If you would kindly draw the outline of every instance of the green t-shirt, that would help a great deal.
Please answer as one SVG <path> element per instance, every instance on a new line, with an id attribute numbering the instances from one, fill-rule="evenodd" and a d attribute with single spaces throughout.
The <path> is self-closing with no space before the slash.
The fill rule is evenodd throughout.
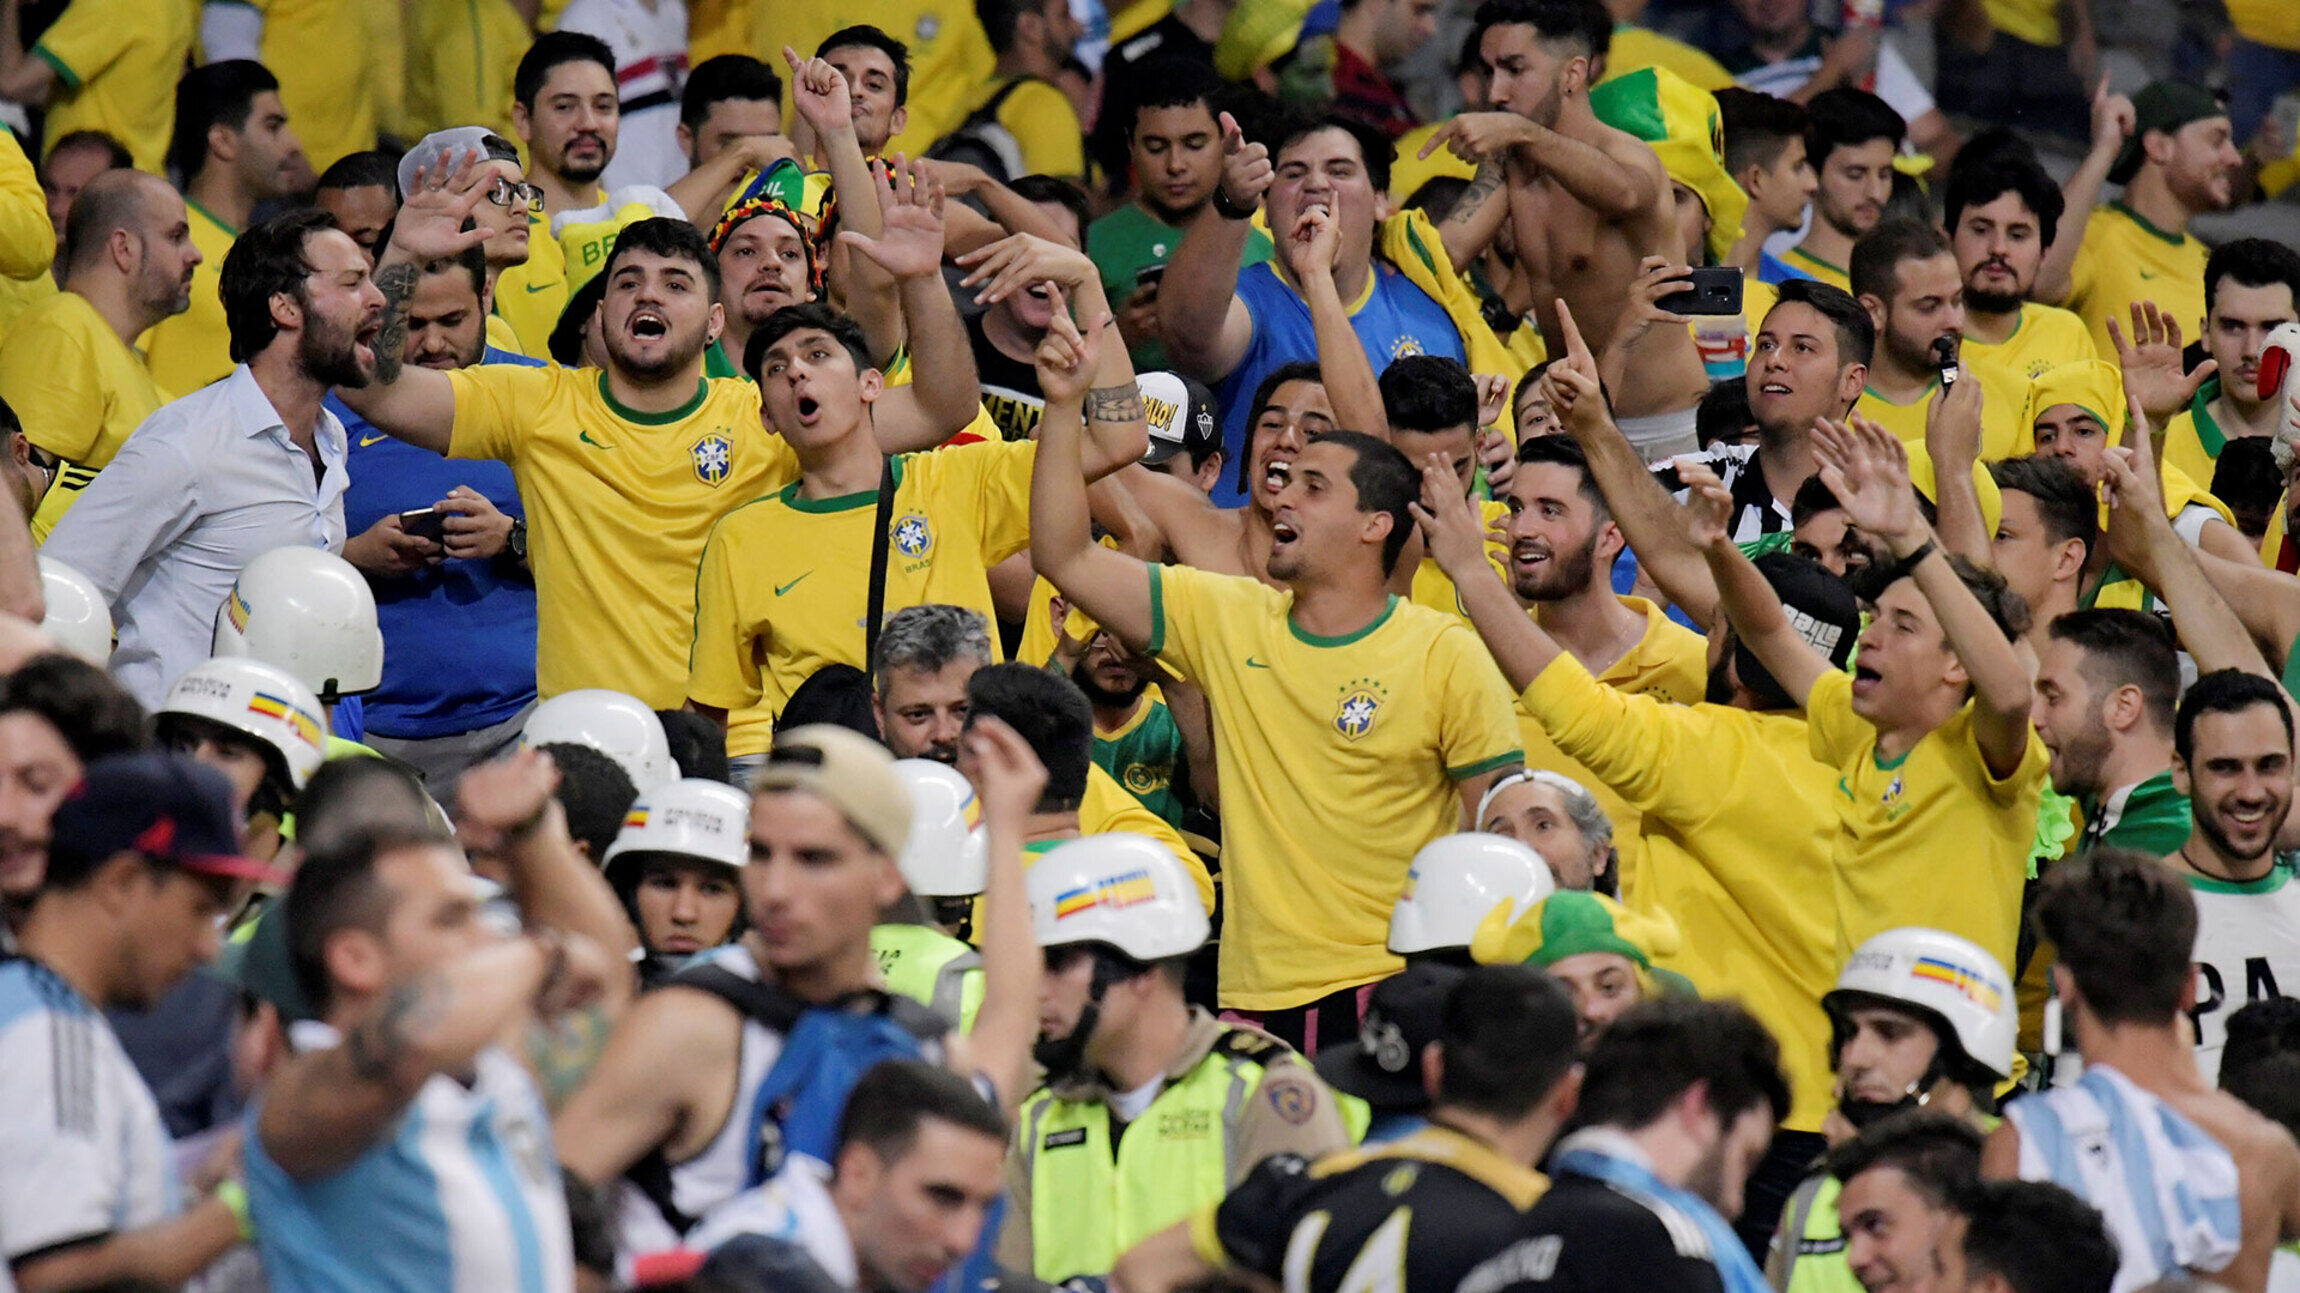
<path id="1" fill-rule="evenodd" d="M 2085 804 L 2086 827 L 2082 850 L 2104 846 L 2136 849 L 2156 858 L 2174 854 L 2188 838 L 2191 828 L 2190 799 L 2175 788 L 2168 769 L 2132 787 L 2113 819 L 2109 820 L 2105 805 Z"/>
<path id="2" fill-rule="evenodd" d="M 1162 222 L 1137 203 L 1127 203 L 1092 224 L 1087 232 L 1087 249 L 1100 274 L 1105 291 L 1115 311 L 1121 309 L 1138 288 L 1137 275 L 1144 267 L 1165 264 L 1182 241 L 1183 230 Z M 1251 228 L 1239 265 L 1244 268 L 1272 259 L 1273 246 L 1269 237 L 1258 228 Z M 1132 349 L 1130 355 L 1137 371 L 1155 371 L 1171 367 L 1162 346 L 1154 342 Z"/>
<path id="3" fill-rule="evenodd" d="M 1183 737 L 1168 707 L 1162 701 L 1146 699 L 1128 725 L 1110 736 L 1096 731 L 1092 760 L 1152 812 L 1180 830 L 1185 806 L 1175 791 L 1175 784 L 1182 771 L 1185 759 Z"/>

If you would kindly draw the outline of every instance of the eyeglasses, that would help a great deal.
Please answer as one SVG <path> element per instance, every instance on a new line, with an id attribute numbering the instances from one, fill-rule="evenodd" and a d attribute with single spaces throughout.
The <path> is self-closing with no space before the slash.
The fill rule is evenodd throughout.
<path id="1" fill-rule="evenodd" d="M 498 178 L 487 192 L 487 200 L 494 205 L 507 209 L 522 201 L 531 208 L 540 205 L 543 191 L 534 184 Z"/>

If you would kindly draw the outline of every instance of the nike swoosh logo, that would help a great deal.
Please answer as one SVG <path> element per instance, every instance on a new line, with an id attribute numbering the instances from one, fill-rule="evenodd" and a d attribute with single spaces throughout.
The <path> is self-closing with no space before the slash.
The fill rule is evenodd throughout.
<path id="1" fill-rule="evenodd" d="M 2143 280 L 2152 280 L 2160 276 L 2156 273 L 2143 269 L 2138 271 L 2140 276 Z"/>
<path id="2" fill-rule="evenodd" d="M 611 450 L 615 447 L 595 439 L 586 431 L 579 431 L 579 440 L 594 447 Z"/>
<path id="3" fill-rule="evenodd" d="M 1271 666 L 1259 661 L 1253 657 L 1249 656 L 1245 663 L 1248 668 L 1261 669 L 1269 669 Z"/>
<path id="4" fill-rule="evenodd" d="M 562 285 L 555 283 L 549 283 L 541 285 L 528 284 L 523 285 L 526 292 L 530 294 L 552 290 Z"/>
<path id="5" fill-rule="evenodd" d="M 372 436 L 363 436 L 359 442 L 359 446 L 363 448 L 390 438 L 386 433 Z"/>
<path id="6" fill-rule="evenodd" d="M 775 596 L 780 597 L 812 574 L 811 570 L 788 582 L 774 587 L 773 591 Z"/>

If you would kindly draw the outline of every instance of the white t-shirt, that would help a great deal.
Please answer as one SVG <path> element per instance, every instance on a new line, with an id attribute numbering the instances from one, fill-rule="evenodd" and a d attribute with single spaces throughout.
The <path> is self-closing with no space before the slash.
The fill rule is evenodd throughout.
<path id="1" fill-rule="evenodd" d="M 2230 1015 L 2251 1001 L 2300 993 L 2300 886 L 2290 871 L 2280 866 L 2261 880 L 2247 884 L 2225 884 L 2190 875 L 2189 882 L 2199 918 L 2194 958 L 2198 965 L 2197 1006 L 2193 1014 L 2200 1037 L 2195 1054 L 2200 1073 L 2208 1083 L 2216 1083 Z"/>
<path id="2" fill-rule="evenodd" d="M 860 1273 L 853 1243 L 828 1192 L 829 1168 L 809 1155 L 793 1154 L 776 1175 L 760 1185 L 742 1191 L 709 1212 L 686 1237 L 686 1246 L 706 1253 L 739 1236 L 756 1235 L 783 1240 L 802 1248 L 824 1271 L 845 1288 L 856 1288 Z"/>
<path id="3" fill-rule="evenodd" d="M 685 0 L 572 0 L 559 19 L 558 29 L 592 34 L 606 43 L 615 57 L 621 114 L 618 142 L 598 185 L 610 192 L 633 184 L 664 188 L 689 173 L 687 155 L 679 148 L 676 133 L 688 63 L 688 17 Z"/>
<path id="4" fill-rule="evenodd" d="M 1890 41 L 1879 43 L 1872 85 L 1864 86 L 1898 112 L 1906 122 L 1913 122 L 1935 109 L 1935 99 Z M 1783 98 L 1799 90 L 1819 69 L 1823 59 L 1817 53 L 1780 60 L 1742 73 L 1735 77 L 1738 86 Z"/>

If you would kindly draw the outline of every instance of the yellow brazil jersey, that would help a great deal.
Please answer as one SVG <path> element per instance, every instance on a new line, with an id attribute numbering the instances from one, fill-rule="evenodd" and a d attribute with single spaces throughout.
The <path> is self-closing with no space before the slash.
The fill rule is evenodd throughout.
<path id="1" fill-rule="evenodd" d="M 1609 51 L 1606 56 L 1604 81 L 1610 81 L 1648 67 L 1659 67 L 1672 72 L 1700 89 L 1712 92 L 1734 86 L 1734 77 L 1717 60 L 1702 50 L 1646 28 L 1621 23 L 1613 29 Z"/>
<path id="2" fill-rule="evenodd" d="M 1428 158 L 1420 157 L 1420 150 L 1432 135 L 1446 123 L 1440 121 L 1420 126 L 1400 137 L 1394 146 L 1389 193 L 1393 205 L 1403 206 L 1430 178 L 1452 177 L 1468 180 L 1475 176 L 1476 167 L 1461 159 L 1446 148 L 1440 148 Z"/>
<path id="3" fill-rule="evenodd" d="M 1849 274 L 1846 269 L 1819 259 L 1808 253 L 1800 243 L 1782 254 L 1780 259 L 1811 277 L 1850 292 Z"/>
<path id="4" fill-rule="evenodd" d="M 2053 48 L 2060 46 L 2062 39 L 2057 0 L 1984 0 L 1985 10 L 1994 29 L 2031 45 Z"/>
<path id="5" fill-rule="evenodd" d="M 58 295 L 60 290 L 54 278 L 46 271 L 25 279 L 0 278 L 0 339 L 7 336 L 14 322 L 34 306 Z"/>
<path id="6" fill-rule="evenodd" d="M 2186 339 L 2201 338 L 2206 310 L 2203 281 L 2208 252 L 2204 244 L 2189 233 L 2173 234 L 2158 229 L 2122 203 L 2110 203 L 2094 209 L 2085 226 L 2083 240 L 2072 267 L 2072 288 L 2066 305 L 2084 321 L 2101 356 L 2113 356 L 2116 348 L 2105 327 L 2111 316 L 2129 334 L 2131 303 L 2150 300 L 2178 321 Z"/>
<path id="7" fill-rule="evenodd" d="M 138 169 L 162 175 L 174 119 L 174 91 L 195 38 L 195 6 L 188 0 L 72 0 L 29 52 L 52 66 L 58 82 L 46 109 L 45 134 L 49 148 L 64 135 L 80 130 L 101 130 L 126 145 Z"/>
<path id="8" fill-rule="evenodd" d="M 778 69 L 784 67 L 780 50 L 788 44 L 804 55 L 813 55 L 823 39 L 853 23 L 868 21 L 908 47 L 911 70 L 907 125 L 884 149 L 916 157 L 959 124 L 981 98 L 979 88 L 994 77 L 995 58 L 971 0 L 877 0 L 865 9 L 847 0 L 778 0 L 753 5 L 754 21 L 750 52 Z"/>
<path id="9" fill-rule="evenodd" d="M 2188 408 L 2168 419 L 2159 450 L 2165 468 L 2179 470 L 2198 485 L 2208 487 L 2215 475 L 2219 456 L 2231 437 L 2217 413 L 2222 393 L 2220 378 L 2214 375 L 2199 386 Z M 2239 424 L 2239 434 L 2249 433 Z"/>
<path id="10" fill-rule="evenodd" d="M 752 0 L 688 0 L 689 30 L 689 62 L 693 67 L 721 54 L 749 54 L 753 5 Z"/>
<path id="11" fill-rule="evenodd" d="M 1509 690 L 1477 635 L 1454 618 L 1391 598 L 1373 622 L 1353 633 L 1327 638 L 1302 631 L 1291 620 L 1292 595 L 1247 578 L 1153 564 L 1150 653 L 1174 664 L 1205 691 L 1215 716 L 1228 906 L 1219 959 L 1220 1001 L 1226 1007 L 1261 1011 L 1292 1007 L 1394 973 L 1401 961 L 1386 950 L 1387 924 L 1412 856 L 1427 842 L 1457 829 L 1460 807 L 1455 782 L 1516 765 L 1523 759 Z"/>
<path id="12" fill-rule="evenodd" d="M 14 134 L 0 128 L 0 279 L 21 280 L 47 276 L 56 256 L 58 231 L 50 222 L 43 193 L 34 166 Z"/>
<path id="13" fill-rule="evenodd" d="M 102 467 L 110 462 L 130 433 L 163 404 L 162 394 L 140 359 L 84 297 L 65 291 L 28 310 L 0 350 L 0 397 L 16 412 L 31 443 L 65 461 L 32 519 L 34 539 L 41 542 Z"/>
<path id="14" fill-rule="evenodd" d="M 1432 558 L 1425 557 L 1416 569 L 1411 589 L 1411 601 L 1415 604 L 1456 616 L 1466 624 L 1469 620 L 1460 603 L 1457 587 Z M 1495 500 L 1478 500 L 1477 505 L 1487 534 L 1486 555 L 1490 564 L 1507 580 L 1508 544 L 1493 538 L 1491 532 L 1505 524 L 1508 517 L 1508 504 Z"/>
<path id="15" fill-rule="evenodd" d="M 1966 359 L 1966 371 L 1980 381 L 1983 398 L 1981 460 L 1986 463 L 2034 452 L 2034 429 L 2026 424 L 2027 379 L 1985 360 Z M 1923 446 L 1926 419 L 1931 403 L 1941 392 L 1936 379 L 1923 398 L 1904 405 L 1891 402 L 1872 388 L 1866 388 L 1853 410 L 1888 429 L 1909 446 Z"/>
<path id="16" fill-rule="evenodd" d="M 515 67 L 533 39 L 515 8 L 503 0 L 410 0 L 406 12 L 408 138 L 459 125 L 483 125 L 509 141 L 517 138 L 511 122 L 512 90 Z"/>
<path id="17" fill-rule="evenodd" d="M 221 267 L 239 232 L 188 198 L 186 204 L 192 240 L 203 258 L 194 271 L 187 310 L 160 322 L 144 334 L 139 343 L 155 383 L 172 396 L 188 395 L 231 373 L 234 366 L 229 351 L 229 331 L 220 297 Z"/>
<path id="18" fill-rule="evenodd" d="M 1017 86 L 1000 107 L 996 120 L 1013 136 L 1019 148 L 1026 173 L 1068 177 L 1082 176 L 1085 171 L 1083 137 L 1074 106 L 1063 92 L 1051 83 L 1033 80 Z M 991 96 L 984 95 L 977 108 Z"/>
<path id="19" fill-rule="evenodd" d="M 1191 878 L 1210 916 L 1215 908 L 1215 885 L 1203 861 L 1189 846 L 1179 831 L 1150 809 L 1098 765 L 1089 765 L 1086 791 L 1079 810 L 1080 832 L 1087 835 L 1127 832 L 1154 838 L 1172 852 Z"/>
<path id="20" fill-rule="evenodd" d="M 2070 310 L 2031 302 L 2021 305 L 2013 333 L 2001 344 L 1986 343 L 1967 334 L 1961 345 L 1961 355 L 1969 362 L 1978 358 L 2030 381 L 2047 369 L 2069 363 L 2099 359 L 2100 355 L 2084 322 Z"/>
<path id="21" fill-rule="evenodd" d="M 2289 51 L 2300 51 L 2300 9 L 2283 0 L 2227 0 L 2226 7 L 2231 24 L 2240 35 L 2253 42 Z"/>
<path id="22" fill-rule="evenodd" d="M 1745 271 L 1743 287 L 1743 317 L 1752 340 L 1761 329 L 1766 316 L 1779 300 L 1778 286 L 1761 281 L 1753 271 Z"/>
<path id="23" fill-rule="evenodd" d="M 322 171 L 343 156 L 377 146 L 376 99 L 366 6 L 351 0 L 239 0 L 253 5 L 263 14 L 262 61 L 279 79 L 281 101 L 315 171 Z"/>
<path id="24" fill-rule="evenodd" d="M 538 594 L 537 686 L 542 697 L 589 686 L 621 690 L 660 710 L 683 705 L 695 606 L 694 575 L 711 529 L 725 513 L 796 478 L 796 459 L 784 441 L 761 426 L 755 389 L 739 381 L 698 379 L 694 399 L 667 413 L 647 414 L 623 407 L 611 396 L 602 370 L 495 365 L 453 371 L 455 415 L 450 457 L 499 459 L 511 465 L 530 528 L 530 558 Z"/>
<path id="25" fill-rule="evenodd" d="M 2029 856 L 2035 841 L 2039 798 L 2047 779 L 2048 754 L 2032 730 L 2019 767 L 2002 780 L 1991 774 L 1976 744 L 1971 703 L 1895 760 L 1877 755 L 1877 729 L 1852 711 L 1852 675 L 1833 671 L 1819 679 L 1808 698 L 1811 755 L 1837 769 L 1836 895 L 1838 964 L 1866 939 L 1889 928 L 1914 925 L 1941 929 L 1971 939 L 2008 966 L 2013 965 Z"/>
<path id="26" fill-rule="evenodd" d="M 865 668 L 865 619 L 877 489 L 821 499 L 802 496 L 797 482 L 730 512 L 708 539 L 695 580 L 696 604 L 687 696 L 729 712 L 729 755 L 763 754 L 770 746 L 773 721 L 798 685 L 828 663 Z M 1036 444 L 1000 441 L 897 456 L 892 465 L 896 483 L 889 525 L 885 606 L 888 612 L 926 603 L 964 606 L 996 621 L 986 571 L 1029 544 L 1029 482 Z"/>
<path id="27" fill-rule="evenodd" d="M 1827 1017 L 1814 1003 L 1833 986 L 1838 972 L 1835 913 L 1826 897 L 1833 888 L 1837 771 L 1810 757 L 1808 723 L 1795 713 L 1758 713 L 1712 704 L 1683 705 L 1602 685 L 1568 654 L 1553 662 L 1522 694 L 1520 708 L 1584 758 L 1594 774 L 1643 817 L 1644 853 L 1631 907 L 1642 912 L 1667 911 L 1684 933 L 1682 951 L 1658 963 L 1689 978 L 1704 996 L 1739 996 L 1781 1041 L 1794 1095 L 1786 1126 L 1816 1132 L 1831 1105 Z"/>
<path id="28" fill-rule="evenodd" d="M 509 324 L 518 341 L 518 352 L 531 358 L 550 360 L 548 341 L 570 299 L 571 289 L 564 249 L 550 231 L 550 217 L 538 210 L 531 212 L 528 260 L 501 271 L 496 281 L 494 313 Z"/>
<path id="29" fill-rule="evenodd" d="M 1646 630 L 1640 641 L 1597 680 L 1626 694 L 1647 695 L 1671 704 L 1690 704 L 1703 700 L 1707 685 L 1706 639 L 1669 619 L 1659 607 L 1639 597 L 1619 596 L 1621 604 L 1645 618 Z M 1620 892 L 1625 902 L 1636 900 L 1643 881 L 1640 812 L 1597 773 L 1561 749 L 1521 697 L 1516 710 L 1528 768 L 1552 770 L 1585 785 L 1614 822 Z"/>

